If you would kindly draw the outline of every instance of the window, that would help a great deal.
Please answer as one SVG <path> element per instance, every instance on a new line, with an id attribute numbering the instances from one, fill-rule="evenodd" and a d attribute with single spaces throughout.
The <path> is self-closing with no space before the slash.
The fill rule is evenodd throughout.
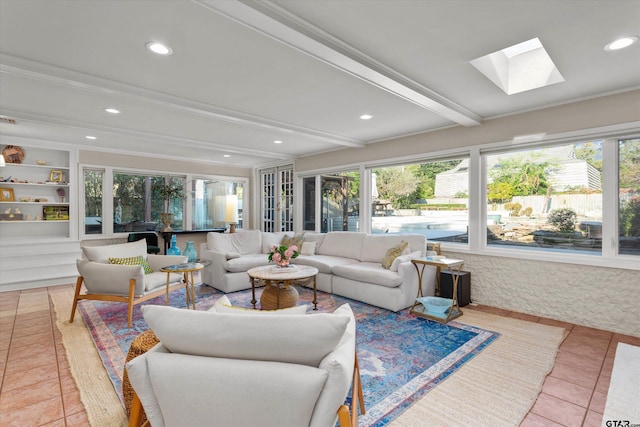
<path id="1" fill-rule="evenodd" d="M 86 169 L 84 171 L 84 229 L 85 234 L 103 234 L 103 229 L 102 213 L 103 209 L 103 184 L 104 170 Z"/>
<path id="2" fill-rule="evenodd" d="M 235 224 L 236 229 L 242 228 L 243 224 L 242 217 L 244 201 L 244 184 L 240 182 L 229 181 L 214 179 L 193 179 L 191 188 L 193 196 L 192 201 L 192 230 L 200 230 L 216 228 L 225 228 L 230 224 Z"/>
<path id="3" fill-rule="evenodd" d="M 640 255 L 640 139 L 628 139 L 618 141 L 618 180 L 619 202 L 618 208 L 619 218 L 618 224 L 619 232 L 619 241 L 618 250 L 619 254 L 636 255 Z"/>
<path id="4" fill-rule="evenodd" d="M 161 213 L 169 213 L 170 226 L 175 230 L 183 230 L 183 222 L 184 192 L 185 178 L 177 176 L 165 176 L 134 174 L 123 172 L 118 172 L 113 174 L 113 207 L 114 217 L 113 221 L 115 233 L 122 232 L 154 231 L 161 228 L 162 224 Z"/>
<path id="5" fill-rule="evenodd" d="M 424 234 L 429 240 L 467 243 L 469 218 L 468 207 L 469 179 L 469 157 L 395 166 L 383 167 L 372 169 L 371 233 Z"/>
<path id="6" fill-rule="evenodd" d="M 513 246 L 594 253 L 602 253 L 602 228 L 603 208 L 602 185 L 602 157 L 603 141 L 589 141 L 577 143 L 557 145 L 485 155 L 487 186 L 486 191 L 487 213 L 487 244 L 491 246 Z"/>
<path id="7" fill-rule="evenodd" d="M 84 199 L 79 202 L 84 204 L 84 235 L 107 235 L 143 231 L 162 231 L 164 217 L 173 230 L 202 230 L 214 228 L 226 228 L 233 223 L 236 228 L 242 228 L 245 198 L 246 178 L 239 178 L 210 176 L 196 177 L 189 175 L 173 175 L 126 170 L 116 170 L 110 167 L 100 168 L 88 166 L 82 168 L 84 179 Z"/>
<path id="8" fill-rule="evenodd" d="M 330 174 L 319 175 L 320 187 L 320 232 L 341 231 L 360 231 L 360 171 L 349 171 Z M 316 230 L 316 176 L 303 178 L 303 207 L 304 229 L 312 231 Z"/>

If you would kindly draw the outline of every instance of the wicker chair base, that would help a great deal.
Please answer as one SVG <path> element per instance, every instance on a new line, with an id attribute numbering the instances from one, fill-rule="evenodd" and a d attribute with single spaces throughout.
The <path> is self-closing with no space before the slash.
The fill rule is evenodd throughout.
<path id="1" fill-rule="evenodd" d="M 126 358 L 126 363 L 138 356 L 143 354 L 156 345 L 159 341 L 151 329 L 137 336 L 132 342 Z M 127 414 L 130 414 L 132 400 L 134 394 L 134 390 L 130 383 L 127 371 L 125 366 L 124 371 L 122 384 L 124 401 Z M 146 415 L 143 410 L 142 424 L 144 424 L 147 420 Z"/>

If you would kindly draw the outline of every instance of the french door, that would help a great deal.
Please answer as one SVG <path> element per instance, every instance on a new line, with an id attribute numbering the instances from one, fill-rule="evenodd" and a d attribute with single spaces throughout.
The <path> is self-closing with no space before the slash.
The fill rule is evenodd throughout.
<path id="1" fill-rule="evenodd" d="M 262 215 L 261 230 L 269 232 L 280 231 L 293 231 L 293 205 L 293 165 L 288 165 L 275 168 L 265 169 L 260 171 L 260 184 L 262 191 L 261 209 Z"/>

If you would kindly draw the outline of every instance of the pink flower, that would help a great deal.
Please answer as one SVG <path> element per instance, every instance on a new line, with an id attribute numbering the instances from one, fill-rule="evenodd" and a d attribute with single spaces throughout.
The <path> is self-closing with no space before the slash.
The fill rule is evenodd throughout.
<path id="1" fill-rule="evenodd" d="M 292 245 L 289 249 L 293 252 L 294 251 L 298 251 L 298 247 L 296 245 Z"/>
<path id="2" fill-rule="evenodd" d="M 290 259 L 294 254 L 294 249 L 293 251 L 292 247 L 291 247 L 286 250 L 285 249 L 284 255 L 286 259 Z"/>
<path id="3" fill-rule="evenodd" d="M 278 262 L 282 260 L 280 253 L 276 252 L 272 255 L 272 259 L 274 262 Z"/>

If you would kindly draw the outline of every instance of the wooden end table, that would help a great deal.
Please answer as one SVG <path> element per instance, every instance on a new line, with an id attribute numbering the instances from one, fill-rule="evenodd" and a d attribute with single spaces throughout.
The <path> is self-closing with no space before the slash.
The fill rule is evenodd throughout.
<path id="1" fill-rule="evenodd" d="M 459 305 L 457 297 L 458 281 L 464 262 L 463 260 L 455 259 L 443 258 L 436 260 L 430 257 L 422 259 L 415 259 L 411 260 L 416 269 L 418 276 L 418 291 L 416 300 L 410 310 L 411 313 L 415 315 L 444 323 L 463 315 L 463 313 Z M 443 267 L 448 269 L 452 272 L 453 286 L 453 292 L 451 305 L 446 315 L 439 316 L 433 313 L 428 313 L 426 309 L 417 299 L 423 297 L 422 287 L 424 270 L 427 265 L 437 267 L 436 280 L 436 295 L 440 296 L 440 271 Z"/>
<path id="2" fill-rule="evenodd" d="M 314 306 L 313 310 L 317 310 L 317 299 L 316 276 L 318 273 L 318 268 L 302 265 L 296 265 L 292 268 L 280 268 L 270 265 L 253 268 L 247 271 L 250 278 L 252 289 L 252 302 L 254 310 L 256 307 L 255 288 L 256 280 L 263 280 L 265 283 L 265 290 L 269 287 L 273 286 L 276 290 L 276 308 L 287 308 L 280 304 L 280 285 L 286 288 L 292 285 L 296 282 L 305 279 L 312 278 L 314 297 L 313 302 Z M 287 306 L 294 306 L 297 301 L 297 298 L 293 303 Z"/>

